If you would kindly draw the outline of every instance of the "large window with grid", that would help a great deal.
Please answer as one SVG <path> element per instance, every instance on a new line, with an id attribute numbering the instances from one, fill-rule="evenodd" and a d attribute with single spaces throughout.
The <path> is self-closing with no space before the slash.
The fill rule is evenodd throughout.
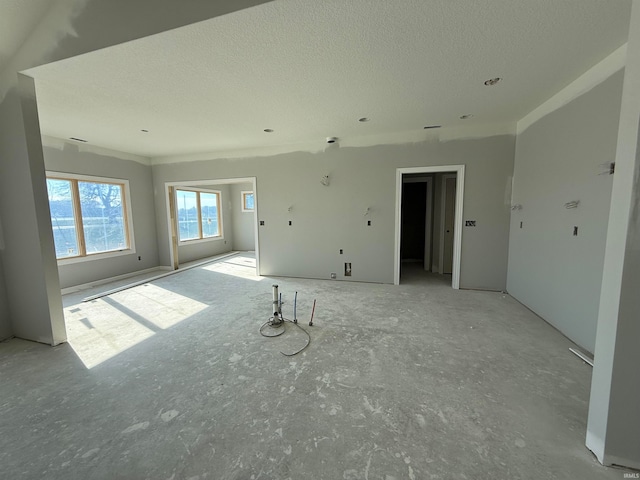
<path id="1" fill-rule="evenodd" d="M 176 189 L 176 204 L 179 242 L 183 242 L 196 240 L 218 238 L 222 236 L 222 227 L 220 217 L 220 191 L 208 191 L 196 189 Z"/>
<path id="2" fill-rule="evenodd" d="M 46 179 L 56 255 L 59 260 L 120 252 L 132 249 L 132 231 L 128 202 L 128 180 L 110 179 L 54 173 L 48 173 Z"/>

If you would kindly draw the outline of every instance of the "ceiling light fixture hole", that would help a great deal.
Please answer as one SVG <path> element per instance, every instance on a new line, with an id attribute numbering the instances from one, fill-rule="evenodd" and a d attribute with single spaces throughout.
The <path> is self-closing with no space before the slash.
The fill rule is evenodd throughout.
<path id="1" fill-rule="evenodd" d="M 366 123 L 364 122 L 368 122 L 371 120 L 367 117 L 362 117 L 358 119 L 359 122 Z"/>
<path id="2" fill-rule="evenodd" d="M 263 130 L 265 131 L 264 132 L 268 133 L 272 133 L 275 131 L 272 129 L 268 128 Z"/>

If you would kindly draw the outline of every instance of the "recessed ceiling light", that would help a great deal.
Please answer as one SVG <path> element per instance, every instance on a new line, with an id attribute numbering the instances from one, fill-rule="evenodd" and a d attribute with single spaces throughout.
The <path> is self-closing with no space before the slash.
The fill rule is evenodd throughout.
<path id="1" fill-rule="evenodd" d="M 474 116 L 473 114 L 465 114 L 461 116 L 458 118 L 465 120 L 470 118 Z"/>
<path id="2" fill-rule="evenodd" d="M 484 85 L 488 86 L 492 86 L 495 85 L 503 79 L 500 77 L 496 77 L 485 81 L 484 84 Z"/>
<path id="3" fill-rule="evenodd" d="M 368 122 L 371 120 L 367 117 L 362 117 L 357 120 L 360 122 Z"/>
<path id="4" fill-rule="evenodd" d="M 429 126 L 425 126 L 422 128 L 427 129 L 434 129 L 441 128 L 441 125 L 427 125 Z"/>
<path id="5" fill-rule="evenodd" d="M 89 142 L 87 140 L 75 137 L 70 137 L 69 139 L 74 141 L 83 142 L 81 143 L 85 143 Z"/>
<path id="6" fill-rule="evenodd" d="M 268 128 L 263 130 L 265 131 L 264 132 L 268 133 L 272 133 L 275 131 L 272 129 Z"/>

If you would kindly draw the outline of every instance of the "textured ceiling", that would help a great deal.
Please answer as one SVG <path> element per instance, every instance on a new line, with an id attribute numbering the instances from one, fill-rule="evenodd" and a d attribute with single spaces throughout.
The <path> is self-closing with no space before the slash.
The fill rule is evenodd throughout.
<path id="1" fill-rule="evenodd" d="M 433 124 L 448 126 L 515 122 L 626 42 L 631 0 L 277 0 L 270 3 L 150 37 L 37 68 L 28 72 L 36 78 L 42 134 L 61 138 L 80 137 L 95 145 L 150 157 L 288 145 L 321 144 L 328 135 L 343 139 L 416 131 Z M 485 87 L 484 80 L 502 76 L 504 80 L 494 87 Z M 472 113 L 472 119 L 460 120 L 460 115 Z M 358 117 L 370 117 L 370 122 L 358 123 Z"/>
<path id="2" fill-rule="evenodd" d="M 35 27 L 42 19 L 52 4 L 52 0 L 0 0 L 0 73 L 4 67 Z"/>

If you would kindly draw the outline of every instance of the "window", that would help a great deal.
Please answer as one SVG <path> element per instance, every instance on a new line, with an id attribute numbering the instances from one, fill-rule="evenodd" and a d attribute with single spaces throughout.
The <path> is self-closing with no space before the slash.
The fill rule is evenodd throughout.
<path id="1" fill-rule="evenodd" d="M 216 192 L 195 190 L 188 190 L 176 189 L 176 198 L 178 217 L 178 223 L 179 241 L 183 242 L 186 241 L 221 237 L 220 207 L 220 193 Z"/>
<path id="2" fill-rule="evenodd" d="M 245 212 L 253 212 L 254 210 L 254 192 L 252 191 L 242 191 L 241 193 L 242 205 L 242 211 Z"/>
<path id="3" fill-rule="evenodd" d="M 61 174 L 49 174 L 47 178 L 47 186 L 56 255 L 58 259 L 84 257 L 111 252 L 118 252 L 131 249 L 131 239 L 129 218 L 126 200 L 128 192 L 128 182 L 124 180 L 100 179 L 94 177 L 72 176 Z"/>

